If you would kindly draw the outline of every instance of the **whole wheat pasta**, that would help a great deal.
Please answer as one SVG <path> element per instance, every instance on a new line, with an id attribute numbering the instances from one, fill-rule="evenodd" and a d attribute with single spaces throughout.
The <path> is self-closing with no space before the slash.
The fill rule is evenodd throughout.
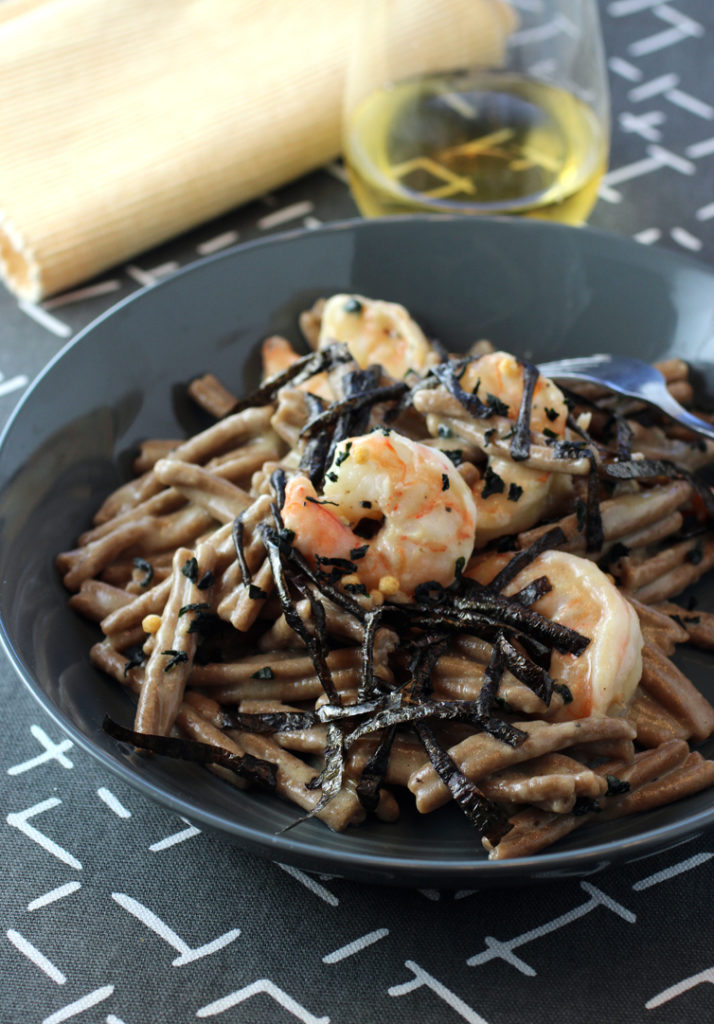
<path id="1" fill-rule="evenodd" d="M 714 498 L 686 469 L 714 461 L 714 446 L 695 444 L 664 422 L 655 427 L 630 402 L 578 399 L 572 413 L 561 391 L 529 366 L 483 342 L 464 359 L 438 353 L 404 308 L 359 296 L 332 296 L 301 317 L 313 351 L 303 357 L 282 337 L 263 344 L 264 382 L 249 399 L 238 399 L 209 373 L 190 385 L 189 394 L 216 422 L 190 439 L 145 441 L 134 463 L 139 476 L 108 496 L 76 548 L 57 557 L 76 611 L 99 624 L 105 638 L 92 648 L 91 660 L 139 698 L 133 731 L 109 724 L 111 734 L 154 751 L 199 761 L 240 788 L 257 782 L 339 831 L 373 813 L 386 823 L 398 815 L 394 786 L 424 814 L 454 799 L 497 859 L 540 849 L 589 819 L 638 812 L 712 784 L 712 765 L 688 748 L 714 733 L 714 708 L 668 659 L 679 644 L 714 634 L 708 619 L 696 630 L 690 614 L 650 607 L 714 566 Z M 686 364 L 674 359 L 662 366 L 672 390 L 690 397 Z"/>
<path id="2" fill-rule="evenodd" d="M 714 614 L 698 610 L 687 611 L 677 604 L 665 602 L 656 606 L 656 611 L 665 616 L 675 629 L 679 629 L 680 643 L 688 640 L 695 646 L 707 650 L 714 650 Z"/>

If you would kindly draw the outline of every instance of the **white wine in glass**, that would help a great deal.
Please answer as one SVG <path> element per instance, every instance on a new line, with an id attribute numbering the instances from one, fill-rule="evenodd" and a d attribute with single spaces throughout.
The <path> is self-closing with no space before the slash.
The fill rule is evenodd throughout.
<path id="1" fill-rule="evenodd" d="M 367 0 L 364 14 L 378 30 L 367 54 L 355 48 L 348 71 L 343 138 L 343 149 L 353 194 L 361 211 L 368 216 L 419 211 L 484 214 L 522 214 L 577 224 L 585 221 L 596 200 L 598 186 L 607 164 L 609 125 L 605 66 L 595 4 L 588 0 L 518 0 L 508 7 L 499 0 L 433 0 L 428 6 L 427 25 L 408 28 L 408 10 L 417 18 L 415 0 Z M 397 40 L 410 32 L 407 59 Z M 434 17 L 442 18 L 440 36 L 434 30 Z"/>

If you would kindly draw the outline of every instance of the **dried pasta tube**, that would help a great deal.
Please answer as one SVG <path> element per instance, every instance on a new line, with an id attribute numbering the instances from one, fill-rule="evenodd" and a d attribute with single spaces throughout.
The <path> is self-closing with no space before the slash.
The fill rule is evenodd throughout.
<path id="1" fill-rule="evenodd" d="M 698 550 L 695 543 L 692 539 L 687 539 L 664 549 L 638 563 L 634 562 L 631 557 L 622 559 L 620 577 L 622 585 L 629 590 L 636 591 L 660 579 L 672 570 L 687 563 L 688 556 L 694 551 Z"/>
<path id="2" fill-rule="evenodd" d="M 680 511 L 675 511 L 631 533 L 623 535 L 618 539 L 619 542 L 633 551 L 644 548 L 657 543 L 679 532 L 683 524 L 683 517 Z M 603 552 L 607 552 L 615 542 L 604 545 Z"/>
<path id="3" fill-rule="evenodd" d="M 445 655 L 440 658 L 431 676 L 435 691 L 445 699 L 475 700 L 478 696 L 484 683 L 485 665 L 453 656 Z M 528 687 L 517 679 L 509 672 L 505 672 L 499 684 L 498 695 L 517 713 L 546 715 L 553 714 L 563 706 L 563 698 L 559 693 L 553 692 L 549 706 Z"/>
<path id="4" fill-rule="evenodd" d="M 269 561 L 267 557 L 255 575 L 251 584 L 241 583 L 237 599 L 227 613 L 225 600 L 217 607 L 217 613 L 222 618 L 226 618 L 239 632 L 247 632 L 254 624 L 274 589 L 274 581 Z"/>
<path id="5" fill-rule="evenodd" d="M 314 676 L 315 672 L 312 659 L 304 653 L 304 649 L 290 651 L 284 650 L 248 655 L 236 661 L 210 663 L 194 667 L 192 675 L 192 685 L 204 687 L 219 686 L 256 680 L 290 682 Z M 358 648 L 339 648 L 328 652 L 326 659 L 328 667 L 331 671 L 349 669 L 358 671 L 361 663 L 360 652 Z"/>
<path id="6" fill-rule="evenodd" d="M 191 381 L 188 387 L 188 394 L 203 410 L 218 419 L 225 417 L 237 403 L 238 399 L 228 390 L 214 374 L 208 373 Z"/>
<path id="7" fill-rule="evenodd" d="M 230 523 L 250 506 L 252 499 L 245 491 L 214 473 L 195 465 L 173 458 L 159 460 L 154 469 L 158 479 L 166 486 L 176 488 L 183 497 L 204 509 L 215 519 L 223 523 Z"/>
<path id="8" fill-rule="evenodd" d="M 714 785 L 714 762 L 704 759 L 699 752 L 691 752 L 681 766 L 662 776 L 616 799 L 605 808 L 605 818 L 613 818 L 653 809 L 676 801 Z"/>
<path id="9" fill-rule="evenodd" d="M 221 685 L 211 685 L 210 695 L 221 704 L 235 704 L 245 699 L 258 699 L 263 698 L 290 701 L 301 701 L 314 699 L 325 693 L 317 675 L 300 679 L 288 680 L 253 679 L 243 682 Z M 360 673 L 352 668 L 333 672 L 332 677 L 335 688 L 340 692 L 357 688 L 360 681 Z M 195 666 L 191 676 L 191 686 L 200 686 L 202 670 L 210 666 Z"/>
<path id="10" fill-rule="evenodd" d="M 528 734 L 528 738 L 515 748 L 484 733 L 477 733 L 448 749 L 450 757 L 471 781 L 476 781 L 512 765 L 580 743 L 606 739 L 634 739 L 635 729 L 626 720 L 593 716 L 561 723 L 548 723 L 537 721 L 515 722 L 515 726 Z M 427 813 L 447 803 L 450 798 L 450 792 L 432 766 L 428 765 L 416 772 L 409 780 L 408 788 L 416 796 L 416 806 L 420 813 Z"/>
<path id="11" fill-rule="evenodd" d="M 714 538 L 710 534 L 701 542 L 701 548 L 697 549 L 696 561 L 691 560 L 666 573 L 656 580 L 634 591 L 634 596 L 643 603 L 656 604 L 674 597 L 699 579 L 714 566 Z"/>
<path id="12" fill-rule="evenodd" d="M 505 769 L 479 781 L 479 791 L 488 798 L 498 802 L 512 802 L 518 804 L 533 804 L 545 810 L 561 814 L 571 812 L 578 798 L 596 799 L 607 792 L 607 781 L 577 760 L 562 754 L 551 753 L 520 765 Z"/>
<path id="13" fill-rule="evenodd" d="M 501 860 L 529 856 L 542 850 L 591 820 L 594 815 L 558 814 L 535 808 L 528 808 L 511 817 L 512 828 L 495 847 L 485 839 L 481 840 L 484 848 L 489 850 L 489 860 Z M 604 776 L 610 773 L 635 788 L 672 770 L 683 763 L 690 751 L 685 741 L 673 740 L 656 749 L 638 754 L 632 765 L 624 766 L 621 762 L 606 764 L 595 770 Z"/>
<path id="14" fill-rule="evenodd" d="M 141 443 L 139 453 L 135 459 L 133 465 L 133 469 L 136 474 L 142 474 L 153 468 L 154 465 L 158 459 L 165 457 L 181 444 L 181 439 L 147 439 Z"/>
<path id="15" fill-rule="evenodd" d="M 671 714 L 656 700 L 639 686 L 627 712 L 627 720 L 633 724 L 637 732 L 636 741 L 643 747 L 654 748 L 672 738 L 687 739 L 691 736 L 691 730 L 688 724 Z"/>
<path id="16" fill-rule="evenodd" d="M 124 606 L 110 613 L 101 621 L 100 626 L 105 634 L 113 633 L 128 629 L 140 624 L 148 614 L 160 614 L 165 604 L 171 587 L 171 577 L 163 580 L 132 600 Z"/>
<path id="17" fill-rule="evenodd" d="M 685 633 L 684 639 L 689 641 L 695 646 L 707 650 L 714 650 L 714 614 L 698 610 L 694 611 L 688 611 L 678 605 L 670 603 L 664 603 L 656 606 L 656 610 L 665 616 L 671 622 L 673 627 Z"/>
<path id="18" fill-rule="evenodd" d="M 674 652 L 676 645 L 685 642 L 689 638 L 686 628 L 662 610 L 646 605 L 634 598 L 628 597 L 638 616 L 644 641 L 657 647 L 668 657 Z"/>
<path id="19" fill-rule="evenodd" d="M 602 502 L 600 508 L 605 541 L 615 540 L 660 520 L 675 511 L 691 497 L 692 489 L 686 481 L 673 481 L 650 489 L 622 495 Z M 567 543 L 561 546 L 561 550 L 576 552 L 585 550 L 585 535 L 579 531 L 577 515 L 573 514 L 563 518 L 556 523 L 537 527 L 518 535 L 518 545 L 522 548 L 527 548 L 555 525 L 559 526 L 566 535 Z"/>
<path id="20" fill-rule="evenodd" d="M 651 696 L 661 703 L 671 714 L 684 723 L 689 730 L 691 737 L 697 741 L 702 741 L 714 733 L 714 708 L 681 671 L 655 646 L 646 644 L 643 650 L 643 672 L 640 686 Z"/>
<path id="21" fill-rule="evenodd" d="M 405 735 L 396 734 L 390 752 L 384 781 L 388 784 L 406 786 L 412 774 L 427 763 L 423 746 L 417 740 Z M 347 761 L 351 772 L 356 776 L 360 775 L 379 742 L 379 737 L 364 737 L 356 742 L 349 750 Z"/>
<path id="22" fill-rule="evenodd" d="M 206 545 L 202 553 L 203 559 L 197 574 L 183 571 L 193 562 L 193 552 L 187 548 L 179 548 L 174 556 L 171 589 L 161 617 L 161 624 L 156 635 L 156 643 L 145 669 L 145 680 L 141 690 L 135 721 L 135 731 L 168 736 L 183 697 L 197 643 L 197 634 L 189 631 L 195 615 L 192 606 L 210 603 L 210 588 L 199 590 L 196 584 L 203 574 L 212 570 L 215 556 L 211 557 L 211 549 Z"/>
<path id="23" fill-rule="evenodd" d="M 60 554 L 57 558 L 57 568 L 63 575 L 63 583 L 68 590 L 78 590 L 83 581 L 95 576 L 125 550 L 135 546 L 146 539 L 153 526 L 151 518 L 145 518 L 121 527 L 106 536 L 83 547 Z"/>
<path id="24" fill-rule="evenodd" d="M 131 602 L 132 598 L 124 590 L 94 579 L 87 579 L 82 582 L 78 592 L 70 597 L 69 602 L 70 606 L 81 615 L 93 621 L 99 622 L 107 615 Z"/>
<path id="25" fill-rule="evenodd" d="M 215 518 L 200 508 L 190 505 L 173 513 L 152 519 L 149 529 L 144 532 L 137 542 L 136 549 L 143 556 L 170 551 L 193 544 L 203 534 L 216 527 Z"/>
<path id="26" fill-rule="evenodd" d="M 147 517 L 164 515 L 175 511 L 185 504 L 185 499 L 179 492 L 173 489 L 163 490 L 144 501 L 80 534 L 78 541 L 78 546 L 83 546 L 109 534 L 120 526 Z"/>

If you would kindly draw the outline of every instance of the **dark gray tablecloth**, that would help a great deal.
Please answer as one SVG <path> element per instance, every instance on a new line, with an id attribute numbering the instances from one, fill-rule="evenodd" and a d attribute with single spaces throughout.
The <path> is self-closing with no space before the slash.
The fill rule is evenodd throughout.
<path id="1" fill-rule="evenodd" d="M 3 811 L 0 832 L 3 934 L 0 938 L 0 1021 L 11 1024 L 76 1020 L 112 1024 L 180 1024 L 207 1016 L 255 1024 L 437 1021 L 500 1024 L 550 1020 L 565 1024 L 708 1021 L 714 1018 L 714 961 L 711 888 L 714 834 L 703 835 L 627 866 L 525 890 L 441 892 L 373 888 L 329 877 L 317 877 L 245 854 L 220 836 L 204 833 L 108 776 L 64 736 L 21 687 L 4 655 L 0 659 L 0 699 L 5 727 L 0 759 Z M 601 3 L 614 104 L 612 159 L 591 224 L 710 261 L 714 260 L 714 9 L 711 0 L 613 0 Z M 355 215 L 340 167 L 334 165 L 103 276 L 88 290 L 29 307 L 0 290 L 0 418 L 5 420 L 27 383 L 74 333 L 120 298 L 211 251 L 283 229 Z"/>

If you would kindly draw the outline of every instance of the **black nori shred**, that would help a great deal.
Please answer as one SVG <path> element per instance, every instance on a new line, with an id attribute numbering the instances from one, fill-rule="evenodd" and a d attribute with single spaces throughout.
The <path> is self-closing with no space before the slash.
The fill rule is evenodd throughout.
<path id="1" fill-rule="evenodd" d="M 386 729 L 376 748 L 371 754 L 363 768 L 356 789 L 357 796 L 362 806 L 369 812 L 375 811 L 379 802 L 379 791 L 384 781 L 388 766 L 391 749 L 396 733 L 396 726 L 392 726 Z"/>
<path id="2" fill-rule="evenodd" d="M 553 647 L 561 653 L 572 653 L 578 655 L 590 644 L 590 639 L 568 627 L 549 619 L 493 591 L 490 587 L 481 589 L 478 593 L 473 590 L 464 598 L 460 596 L 455 599 L 456 610 L 459 614 L 459 621 L 468 624 L 472 611 L 477 614 L 490 616 L 498 622 L 527 633 L 536 639 Z"/>
<path id="3" fill-rule="evenodd" d="M 372 508 L 372 502 L 368 500 L 363 500 L 360 503 L 361 508 L 370 509 Z"/>
<path id="4" fill-rule="evenodd" d="M 610 774 L 606 774 L 607 788 L 606 795 L 608 796 L 625 794 L 630 791 L 630 783 L 615 776 Z"/>
<path id="5" fill-rule="evenodd" d="M 554 422 L 558 419 L 559 414 L 557 410 L 549 407 L 545 407 L 544 411 L 549 421 Z"/>
<path id="6" fill-rule="evenodd" d="M 552 689 L 560 695 L 566 705 L 572 703 L 574 698 L 570 689 L 566 684 L 557 681 L 553 683 Z"/>
<path id="7" fill-rule="evenodd" d="M 352 441 L 347 441 L 344 446 L 343 450 L 338 454 L 334 461 L 335 466 L 338 467 L 342 465 L 349 457 L 352 445 Z"/>
<path id="8" fill-rule="evenodd" d="M 477 418 L 484 419 L 489 418 L 495 414 L 495 408 L 482 402 L 475 393 L 478 389 L 478 382 L 473 394 L 468 393 L 461 387 L 459 380 L 470 360 L 455 361 L 440 364 L 431 368 L 431 373 L 467 411 Z"/>
<path id="9" fill-rule="evenodd" d="M 444 748 L 439 744 L 432 730 L 423 723 L 416 723 L 415 729 L 432 765 L 442 781 L 446 785 L 455 801 L 480 834 L 495 846 L 513 826 L 507 821 L 503 808 L 483 796 L 476 787 L 460 770 Z"/>
<path id="10" fill-rule="evenodd" d="M 632 457 L 632 440 L 634 435 L 632 429 L 625 419 L 620 416 L 615 416 L 618 456 L 619 461 L 629 461 Z"/>
<path id="11" fill-rule="evenodd" d="M 384 613 L 384 606 L 380 606 L 366 613 L 364 624 L 364 629 L 361 650 L 360 680 L 357 700 L 360 702 L 371 696 L 375 690 L 375 684 L 373 662 L 375 637 Z"/>
<path id="12" fill-rule="evenodd" d="M 365 543 L 365 544 L 350 550 L 350 558 L 356 561 L 364 558 L 369 548 L 369 544 Z"/>
<path id="13" fill-rule="evenodd" d="M 245 556 L 243 512 L 239 516 L 234 519 L 232 526 L 232 538 L 237 558 L 241 572 L 241 579 L 244 584 L 250 585 L 252 582 L 252 576 Z"/>
<path id="14" fill-rule="evenodd" d="M 698 479 L 695 475 L 667 460 L 641 459 L 633 459 L 628 462 L 621 461 L 609 463 L 604 466 L 604 472 L 609 476 L 616 479 L 647 479 L 659 476 L 663 476 L 670 479 L 684 479 L 691 485 L 702 501 L 710 518 L 714 518 L 714 496 L 708 486 Z"/>
<path id="15" fill-rule="evenodd" d="M 619 541 L 615 541 L 603 557 L 598 563 L 600 568 L 604 571 L 608 571 L 616 562 L 630 553 L 630 547 Z"/>
<path id="16" fill-rule="evenodd" d="M 523 369 L 523 389 L 521 401 L 510 446 L 510 453 L 513 461 L 524 461 L 530 457 L 530 430 L 533 394 L 539 375 L 537 367 L 527 361 L 518 360 Z"/>
<path id="17" fill-rule="evenodd" d="M 447 473 L 442 473 L 442 491 L 447 491 L 450 487 L 450 481 Z"/>
<path id="18" fill-rule="evenodd" d="M 543 435 L 547 438 L 552 439 L 558 439 L 558 434 L 550 428 L 544 427 L 542 431 Z"/>
<path id="19" fill-rule="evenodd" d="M 486 404 L 489 409 L 492 410 L 493 414 L 503 417 L 508 417 L 509 410 L 509 406 L 497 396 L 491 393 L 487 393 Z"/>
<path id="20" fill-rule="evenodd" d="M 350 362 L 352 357 L 345 345 L 334 343 L 324 348 L 300 358 L 285 370 L 267 379 L 261 386 L 248 396 L 234 404 L 225 416 L 240 412 L 248 408 L 270 404 L 279 390 L 291 381 L 296 386 L 306 380 L 343 362 Z"/>
<path id="21" fill-rule="evenodd" d="M 590 471 L 587 482 L 587 510 L 585 532 L 586 546 L 587 552 L 598 551 L 604 543 L 604 536 L 600 504 L 600 484 L 597 459 L 592 449 L 586 449 L 583 454 L 590 460 Z"/>
<path id="22" fill-rule="evenodd" d="M 443 450 L 443 454 L 448 457 L 455 467 L 460 466 L 464 461 L 464 454 L 462 449 L 454 449 L 452 450 Z"/>
<path id="23" fill-rule="evenodd" d="M 496 641 L 496 647 L 504 666 L 516 678 L 527 686 L 548 706 L 550 705 L 554 681 L 547 671 L 536 664 L 516 649 L 503 634 L 499 634 Z"/>
<path id="24" fill-rule="evenodd" d="M 330 566 L 340 571 L 340 575 L 355 573 L 357 569 L 356 563 L 346 559 L 338 557 L 331 557 L 316 555 L 315 559 L 319 567 L 323 566 Z"/>
<path id="25" fill-rule="evenodd" d="M 543 552 L 549 549 L 557 548 L 564 543 L 566 538 L 562 529 L 557 526 L 549 530 L 538 538 L 527 548 L 517 552 L 509 562 L 496 576 L 489 584 L 490 589 L 499 593 L 525 568 L 529 565 Z"/>
<path id="26" fill-rule="evenodd" d="M 269 596 L 265 590 L 258 586 L 252 583 L 248 584 L 248 593 L 249 599 L 254 600 L 266 599 Z"/>
<path id="27" fill-rule="evenodd" d="M 409 390 L 408 385 L 402 382 L 374 388 L 366 393 L 358 394 L 331 404 L 324 412 L 309 421 L 302 430 L 300 436 L 308 438 L 333 425 L 345 414 L 356 412 L 365 408 L 370 408 L 381 402 L 393 401 L 401 397 Z"/>
<path id="28" fill-rule="evenodd" d="M 365 617 L 365 610 L 347 595 L 323 579 L 318 571 L 313 570 L 302 554 L 294 548 L 289 553 L 290 559 L 310 581 L 314 583 L 323 595 L 362 622 Z"/>
<path id="29" fill-rule="evenodd" d="M 241 712 L 226 712 L 226 727 L 261 734 L 265 734 L 301 731 L 313 727 L 317 721 L 314 711 L 291 711 L 287 712 L 268 712 L 252 714 Z"/>
<path id="30" fill-rule="evenodd" d="M 215 576 L 211 570 L 207 570 L 196 583 L 197 589 L 201 591 L 208 589 L 215 583 Z"/>
<path id="31" fill-rule="evenodd" d="M 198 564 L 195 557 L 190 557 L 184 564 L 181 570 L 182 574 L 193 583 L 196 584 L 198 580 Z"/>
<path id="32" fill-rule="evenodd" d="M 602 809 L 596 799 L 581 796 L 576 798 L 574 805 L 571 812 L 575 816 L 582 816 L 588 814 L 599 813 Z"/>
<path id="33" fill-rule="evenodd" d="M 496 638 L 496 642 L 488 665 L 485 669 L 483 683 L 476 699 L 476 704 L 479 717 L 483 720 L 490 719 L 498 693 L 498 689 L 504 670 L 504 665 L 498 640 L 504 640 L 503 634 L 499 632 Z"/>
<path id="34" fill-rule="evenodd" d="M 527 607 L 529 607 L 541 597 L 548 593 L 552 590 L 552 586 L 547 576 L 541 576 L 532 581 L 525 587 L 512 596 L 513 600 Z"/>
<path id="35" fill-rule="evenodd" d="M 345 303 L 343 307 L 343 311 L 350 314 L 354 314 L 361 313 L 363 309 L 363 304 L 359 300 L 354 297 L 350 297 Z"/>
<path id="36" fill-rule="evenodd" d="M 189 612 L 197 612 L 210 610 L 210 604 L 206 602 L 194 602 L 181 607 L 178 612 L 178 617 L 181 617 Z"/>
<path id="37" fill-rule="evenodd" d="M 502 478 L 492 470 L 491 466 L 487 465 L 484 476 L 484 484 L 481 492 L 481 496 L 484 500 L 494 494 L 499 494 L 504 492 L 505 488 L 505 484 Z"/>
<path id="38" fill-rule="evenodd" d="M 310 656 L 317 675 L 323 688 L 331 702 L 339 704 L 341 700 L 335 686 L 326 660 L 326 656 L 319 635 L 314 637 L 297 611 L 291 597 L 285 580 L 278 537 L 270 528 L 263 528 L 263 534 L 276 590 L 286 622 L 302 640 Z"/>
<path id="39" fill-rule="evenodd" d="M 146 656 L 140 648 L 139 648 L 128 658 L 123 667 L 123 677 L 126 678 L 129 671 L 134 668 L 143 666 L 146 661 Z"/>
<path id="40" fill-rule="evenodd" d="M 133 560 L 134 567 L 144 573 L 144 576 L 138 581 L 140 586 L 147 589 L 154 576 L 154 569 L 150 562 L 143 558 L 139 557 L 135 557 Z"/>
<path id="41" fill-rule="evenodd" d="M 299 465 L 300 470 L 306 473 L 316 490 L 322 489 L 324 477 L 328 462 L 328 454 L 332 441 L 332 437 L 329 431 L 325 431 L 314 438 L 310 439 L 305 446 Z M 324 403 L 319 397 L 307 392 L 306 397 L 309 413 L 311 419 L 321 414 L 324 409 Z"/>
<path id="42" fill-rule="evenodd" d="M 509 501 L 516 502 L 520 499 L 523 493 L 523 488 L 515 483 L 511 481 L 509 488 L 507 498 Z"/>
<path id="43" fill-rule="evenodd" d="M 270 666 L 264 666 L 252 674 L 250 678 L 257 679 L 266 679 L 270 680 L 275 678 L 275 674 Z"/>
<path id="44" fill-rule="evenodd" d="M 219 747 L 193 740 L 142 733 L 126 728 L 113 721 L 109 716 L 105 716 L 102 727 L 104 731 L 119 741 L 168 757 L 206 765 L 217 764 L 229 769 L 248 781 L 272 792 L 276 789 L 277 777 L 277 766 L 271 763 L 248 754 L 240 756 Z"/>
<path id="45" fill-rule="evenodd" d="M 587 507 L 584 501 L 580 498 L 576 498 L 574 503 L 576 518 L 576 527 L 578 532 L 582 534 L 585 529 L 587 518 Z"/>
<path id="46" fill-rule="evenodd" d="M 484 431 L 484 447 L 488 447 L 490 443 L 492 438 L 496 432 L 496 428 L 489 428 Z"/>
<path id="47" fill-rule="evenodd" d="M 701 563 L 703 555 L 702 543 L 700 539 L 695 542 L 693 547 L 688 550 L 685 557 L 687 561 L 694 565 L 697 565 Z"/>
<path id="48" fill-rule="evenodd" d="M 162 655 L 170 656 L 170 660 L 165 666 L 163 670 L 164 672 L 168 672 L 174 668 L 177 664 L 189 662 L 188 655 L 186 651 L 172 649 L 168 649 L 161 652 Z"/>

